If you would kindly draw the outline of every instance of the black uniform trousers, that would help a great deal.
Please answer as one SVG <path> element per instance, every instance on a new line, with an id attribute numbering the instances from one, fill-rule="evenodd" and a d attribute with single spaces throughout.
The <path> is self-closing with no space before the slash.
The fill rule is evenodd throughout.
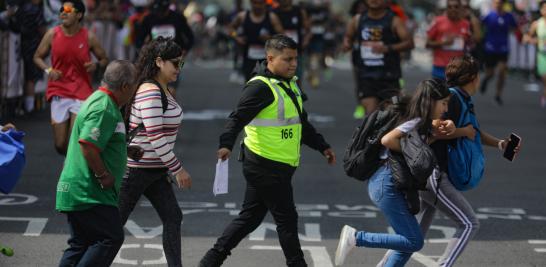
<path id="1" fill-rule="evenodd" d="M 230 223 L 218 239 L 214 247 L 218 251 L 229 254 L 231 250 L 237 246 L 239 242 L 258 227 L 262 222 L 268 211 L 270 211 L 277 226 L 277 230 L 279 241 L 285 256 L 287 266 L 307 266 L 304 259 L 299 240 L 297 228 L 298 216 L 294 202 L 291 180 L 296 168 L 280 163 L 271 161 L 257 155 L 245 148 L 245 156 L 243 162 L 243 173 L 247 183 L 244 201 L 239 216 Z"/>

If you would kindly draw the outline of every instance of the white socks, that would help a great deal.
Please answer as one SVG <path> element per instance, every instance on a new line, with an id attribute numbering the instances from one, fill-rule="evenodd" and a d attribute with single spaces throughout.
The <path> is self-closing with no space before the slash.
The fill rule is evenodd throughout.
<path id="1" fill-rule="evenodd" d="M 25 96 L 24 99 L 24 110 L 29 113 L 33 111 L 34 110 L 35 102 L 35 97 L 33 96 Z"/>

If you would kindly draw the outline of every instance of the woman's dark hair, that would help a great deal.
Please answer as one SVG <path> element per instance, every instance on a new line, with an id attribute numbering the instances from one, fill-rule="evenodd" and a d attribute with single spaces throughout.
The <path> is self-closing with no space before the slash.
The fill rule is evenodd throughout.
<path id="1" fill-rule="evenodd" d="M 422 118 L 417 127 L 419 133 L 426 134 L 430 132 L 432 125 L 432 110 L 436 101 L 441 100 L 451 95 L 450 92 L 445 81 L 438 79 L 427 79 L 419 83 L 416 90 L 413 95 L 410 102 L 407 107 L 406 113 L 403 117 L 402 121 L 408 121 L 417 118 Z"/>
<path id="2" fill-rule="evenodd" d="M 142 47 L 139 53 L 136 65 L 138 79 L 137 83 L 139 86 L 143 83 L 150 80 L 155 80 L 160 70 L 156 63 L 156 59 L 159 57 L 164 60 L 168 60 L 181 57 L 183 53 L 183 51 L 179 45 L 171 38 L 164 38 L 160 36 L 157 39 L 153 40 Z M 136 95 L 136 90 L 130 101 L 125 107 L 125 120 L 128 121 L 131 110 L 131 107 Z M 167 88 L 160 88 L 161 90 L 165 90 Z"/>
<path id="3" fill-rule="evenodd" d="M 171 38 L 164 38 L 160 36 L 157 39 L 153 40 L 142 47 L 139 53 L 136 65 L 137 70 L 139 79 L 138 84 L 142 84 L 145 80 L 151 80 L 155 79 L 158 74 L 160 70 L 156 63 L 156 59 L 159 57 L 164 60 L 174 59 L 183 55 L 183 51 L 179 45 Z"/>
<path id="4" fill-rule="evenodd" d="M 476 59 L 469 55 L 464 55 L 464 56 L 452 58 L 446 67 L 445 72 L 447 83 L 449 87 L 461 87 L 473 81 L 477 76 L 479 72 L 479 65 Z"/>

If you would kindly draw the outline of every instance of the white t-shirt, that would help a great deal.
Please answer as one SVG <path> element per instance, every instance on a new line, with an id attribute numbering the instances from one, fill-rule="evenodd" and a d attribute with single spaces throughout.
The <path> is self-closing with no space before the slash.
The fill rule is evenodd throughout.
<path id="1" fill-rule="evenodd" d="M 397 129 L 405 134 L 406 134 L 414 129 L 421 120 L 421 118 L 416 118 L 414 119 L 413 119 L 403 123 L 395 128 L 396 129 Z M 384 147 L 380 154 L 380 159 L 383 160 L 388 158 L 388 149 Z"/>

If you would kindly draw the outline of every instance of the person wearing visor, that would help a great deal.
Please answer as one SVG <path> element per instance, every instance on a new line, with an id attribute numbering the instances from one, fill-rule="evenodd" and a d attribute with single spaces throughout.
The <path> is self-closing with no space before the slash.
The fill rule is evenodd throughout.
<path id="1" fill-rule="evenodd" d="M 137 33 L 135 46 L 136 45 L 138 51 L 146 43 L 159 37 L 168 38 L 173 38 L 176 43 L 180 46 L 185 54 L 187 54 L 194 44 L 194 35 L 185 17 L 180 13 L 174 11 L 169 8 L 171 3 L 169 0 L 154 0 L 154 1 L 151 7 L 151 13 L 144 18 L 141 25 L 141 29 Z"/>
<path id="2" fill-rule="evenodd" d="M 108 60 L 105 52 L 98 41 L 95 35 L 81 24 L 85 13 L 85 6 L 81 0 L 66 0 L 59 11 L 62 24 L 47 31 L 34 55 L 34 63 L 47 74 L 49 80 L 46 93 L 47 102 L 51 102 L 51 119 L 54 135 L 54 143 L 57 152 L 62 155 L 66 155 L 71 129 L 82 104 L 93 92 L 91 81 L 91 74 L 99 67 L 106 67 Z M 51 57 L 51 67 L 44 60 L 50 53 Z M 99 61 L 92 61 L 91 52 Z"/>

